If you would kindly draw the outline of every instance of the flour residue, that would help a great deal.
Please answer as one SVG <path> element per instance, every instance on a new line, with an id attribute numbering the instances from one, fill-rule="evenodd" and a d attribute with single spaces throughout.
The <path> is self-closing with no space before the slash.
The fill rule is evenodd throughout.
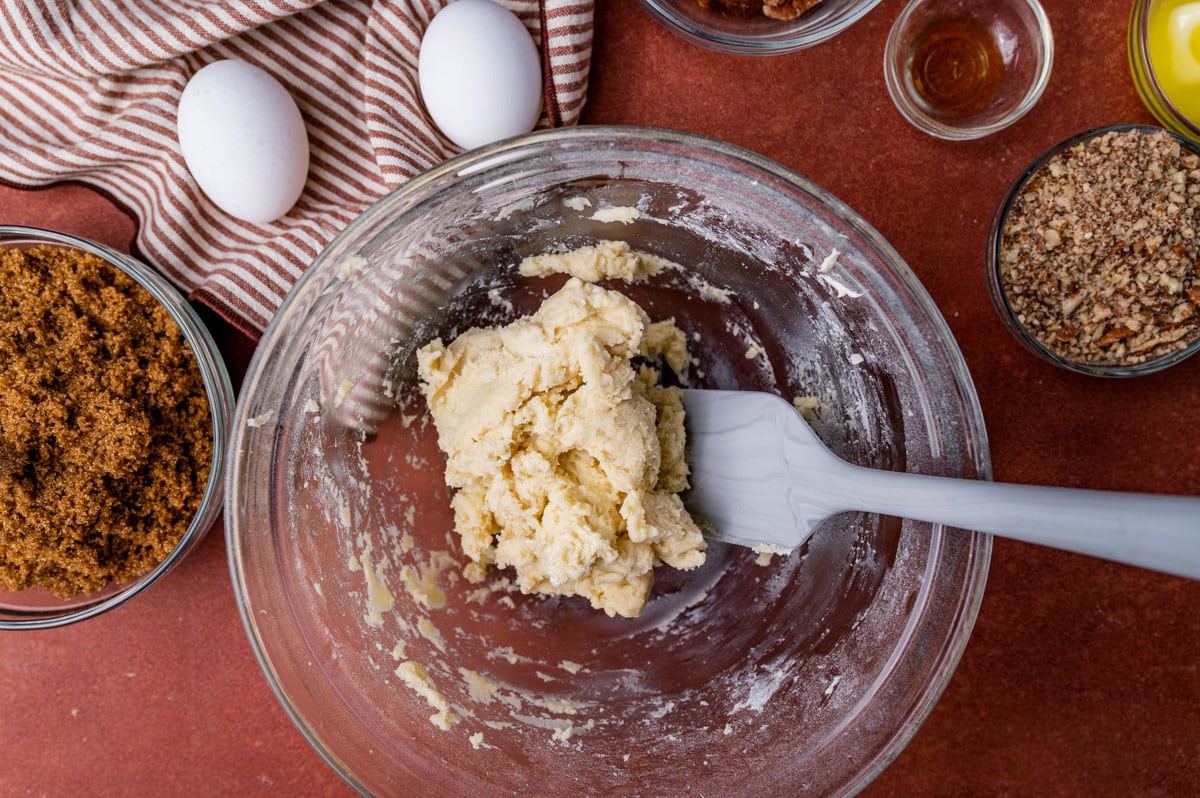
<path id="1" fill-rule="evenodd" d="M 766 672 L 749 681 L 748 685 L 743 683 L 740 687 L 745 690 L 744 697 L 737 702 L 732 709 L 733 713 L 748 710 L 761 713 L 790 676 L 788 669 L 782 667 Z"/>

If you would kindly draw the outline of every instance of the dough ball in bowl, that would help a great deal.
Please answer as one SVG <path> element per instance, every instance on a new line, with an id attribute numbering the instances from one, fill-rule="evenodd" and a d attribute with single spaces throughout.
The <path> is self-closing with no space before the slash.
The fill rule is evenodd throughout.
<path id="1" fill-rule="evenodd" d="M 471 328 L 501 327 L 533 313 L 571 278 L 519 268 L 528 258 L 616 242 L 672 265 L 635 280 L 597 274 L 597 285 L 632 299 L 653 323 L 672 319 L 690 348 L 689 362 L 670 377 L 695 387 L 771 390 L 798 401 L 823 439 L 847 460 L 884 468 L 986 479 L 990 469 L 980 411 L 962 357 L 927 294 L 893 250 L 853 212 L 810 182 L 744 150 L 691 135 L 651 129 L 594 127 L 538 133 L 462 156 L 411 181 L 356 220 L 311 267 L 269 328 L 246 375 L 235 433 L 226 518 L 235 585 L 251 640 L 280 699 L 317 750 L 355 787 L 377 794 L 736 794 L 845 793 L 865 785 L 909 740 L 947 682 L 970 631 L 984 585 L 991 542 L 986 537 L 895 518 L 850 513 L 829 520 L 797 551 L 772 556 L 709 541 L 703 564 L 688 570 L 658 566 L 644 609 L 634 617 L 610 616 L 579 596 L 522 592 L 514 569 L 474 566 L 457 535 L 445 459 L 420 380 L 418 351 L 437 338 L 449 343 Z"/>

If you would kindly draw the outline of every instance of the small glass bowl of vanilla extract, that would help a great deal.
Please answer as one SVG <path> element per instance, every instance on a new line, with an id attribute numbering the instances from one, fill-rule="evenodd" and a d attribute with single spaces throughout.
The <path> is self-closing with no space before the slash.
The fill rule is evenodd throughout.
<path id="1" fill-rule="evenodd" d="M 884 70 L 889 94 L 900 113 L 918 129 L 936 137 L 955 140 L 980 138 L 1007 127 L 1027 113 L 1037 103 L 1049 79 L 1053 61 L 1053 37 L 1049 21 L 1038 0 L 911 0 L 892 25 L 885 49 Z"/>

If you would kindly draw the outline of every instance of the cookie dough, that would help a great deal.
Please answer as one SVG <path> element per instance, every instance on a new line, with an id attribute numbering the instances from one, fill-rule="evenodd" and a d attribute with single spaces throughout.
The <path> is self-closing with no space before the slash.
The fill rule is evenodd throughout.
<path id="1" fill-rule="evenodd" d="M 518 269 L 523 276 L 547 276 L 557 274 L 567 274 L 589 282 L 607 279 L 617 279 L 632 282 L 641 281 L 666 269 L 675 267 L 670 262 L 652 255 L 634 250 L 624 241 L 607 240 L 595 245 L 582 247 L 568 252 L 531 256 L 524 259 Z"/>
<path id="2" fill-rule="evenodd" d="M 500 328 L 472 328 L 447 345 L 438 339 L 419 350 L 418 361 L 422 387 L 447 458 L 445 481 L 457 490 L 452 501 L 457 532 L 471 562 L 466 576 L 481 581 L 489 564 L 513 569 L 522 592 L 582 596 L 609 615 L 638 616 L 645 606 L 658 562 L 682 569 L 693 569 L 704 561 L 705 541 L 677 494 L 688 487 L 682 405 L 678 389 L 658 384 L 659 373 L 651 366 L 634 367 L 633 357 L 666 357 L 686 363 L 686 339 L 671 321 L 651 323 L 644 311 L 628 297 L 572 277 L 533 314 Z"/>

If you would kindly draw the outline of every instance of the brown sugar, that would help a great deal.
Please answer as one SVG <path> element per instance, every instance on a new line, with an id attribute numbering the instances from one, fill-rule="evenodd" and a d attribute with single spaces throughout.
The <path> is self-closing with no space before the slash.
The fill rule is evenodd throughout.
<path id="1" fill-rule="evenodd" d="M 212 429 L 207 398 L 196 360 L 177 323 L 147 290 L 116 268 L 93 255 L 64 248 L 40 247 L 32 249 L 0 248 L 0 440 L 0 587 L 10 590 L 45 588 L 64 598 L 89 592 L 142 575 L 164 559 L 183 535 L 198 508 L 212 462 Z"/>

